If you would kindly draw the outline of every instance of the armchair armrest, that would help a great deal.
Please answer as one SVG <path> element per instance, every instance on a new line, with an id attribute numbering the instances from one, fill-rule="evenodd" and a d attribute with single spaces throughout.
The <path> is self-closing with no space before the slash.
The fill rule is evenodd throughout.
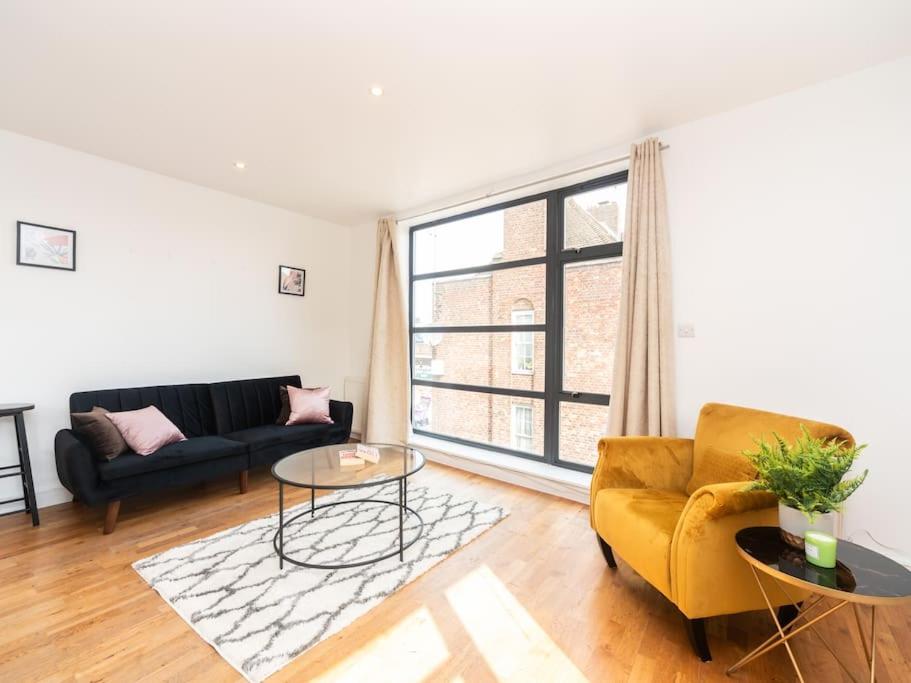
<path id="1" fill-rule="evenodd" d="M 752 491 L 747 489 L 751 482 L 743 481 L 707 485 L 700 488 L 692 495 L 684 512 L 685 516 L 690 509 L 701 511 L 709 519 L 718 519 L 728 516 L 758 510 L 777 507 L 778 500 L 774 495 L 766 491 Z"/>
<path id="2" fill-rule="evenodd" d="M 599 457 L 593 474 L 591 489 L 593 494 L 603 488 L 653 488 L 683 492 L 692 473 L 693 453 L 693 440 L 681 438 L 642 436 L 604 437 L 598 443 Z"/>
<path id="3" fill-rule="evenodd" d="M 678 522 L 672 543 L 670 572 L 673 600 L 684 614 L 692 619 L 766 608 L 748 565 L 738 554 L 734 537 L 739 530 L 751 526 L 777 526 L 777 497 L 767 492 L 746 490 L 750 482 L 742 481 L 706 485 L 698 489 L 689 499 Z M 783 593 L 769 584 L 769 597 L 779 605 L 787 601 Z"/>
<path id="4" fill-rule="evenodd" d="M 682 438 L 643 436 L 603 437 L 598 443 L 599 457 L 591 480 L 591 501 L 590 510 L 594 510 L 594 501 L 599 490 L 606 488 L 651 488 L 683 492 L 692 473 L 693 461 L 693 440 Z"/>

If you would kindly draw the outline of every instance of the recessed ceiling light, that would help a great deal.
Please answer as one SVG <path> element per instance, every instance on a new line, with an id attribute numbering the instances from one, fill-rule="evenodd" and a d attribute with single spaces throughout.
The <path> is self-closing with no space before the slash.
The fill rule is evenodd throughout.
<path id="1" fill-rule="evenodd" d="M 243 161 L 238 160 L 233 162 L 233 165 L 235 169 L 241 171 L 245 169 L 246 165 L 244 161 Z"/>
<path id="2" fill-rule="evenodd" d="M 375 85 L 370 88 L 370 92 L 373 96 L 378 97 L 382 96 L 384 92 L 382 86 Z"/>

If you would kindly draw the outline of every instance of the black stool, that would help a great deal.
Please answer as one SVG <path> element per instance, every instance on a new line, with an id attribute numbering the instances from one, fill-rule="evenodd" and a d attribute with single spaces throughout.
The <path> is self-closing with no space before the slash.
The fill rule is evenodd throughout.
<path id="1" fill-rule="evenodd" d="M 33 527 L 40 525 L 32 475 L 26 434 L 23 417 L 25 411 L 34 409 L 34 404 L 0 404 L 0 417 L 12 416 L 14 420 L 19 456 L 19 465 L 0 466 L 0 479 L 17 476 L 21 476 L 23 493 L 22 497 L 9 499 L 0 501 L 1 505 L 24 500 L 24 510 L 15 510 L 0 514 L 2 516 L 24 512 L 31 514 Z"/>

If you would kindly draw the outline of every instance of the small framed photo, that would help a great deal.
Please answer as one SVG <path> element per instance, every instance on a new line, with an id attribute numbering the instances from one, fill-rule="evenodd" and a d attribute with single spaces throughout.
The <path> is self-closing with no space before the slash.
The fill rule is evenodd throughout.
<path id="1" fill-rule="evenodd" d="M 304 296 L 305 292 L 305 286 L 306 270 L 289 266 L 279 265 L 279 276 L 278 293 L 299 296 Z"/>
<path id="2" fill-rule="evenodd" d="M 76 271 L 76 231 L 19 221 L 17 221 L 17 264 L 29 266 Z"/>

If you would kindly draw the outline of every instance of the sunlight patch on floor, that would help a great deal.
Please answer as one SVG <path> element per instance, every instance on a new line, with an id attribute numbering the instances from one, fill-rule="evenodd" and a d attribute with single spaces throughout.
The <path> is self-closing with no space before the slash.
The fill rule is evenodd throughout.
<path id="1" fill-rule="evenodd" d="M 506 587 L 487 566 L 480 566 L 446 591 L 446 597 L 490 669 L 499 681 L 528 681 L 545 680 L 572 683 L 587 681 L 585 677 L 524 608 Z"/>
<path id="2" fill-rule="evenodd" d="M 363 681 L 397 683 L 420 683 L 449 658 L 450 654 L 442 636 L 428 608 L 420 608 L 407 616 L 390 629 L 350 655 L 323 674 L 310 680 L 322 683 L 333 681 Z"/>

